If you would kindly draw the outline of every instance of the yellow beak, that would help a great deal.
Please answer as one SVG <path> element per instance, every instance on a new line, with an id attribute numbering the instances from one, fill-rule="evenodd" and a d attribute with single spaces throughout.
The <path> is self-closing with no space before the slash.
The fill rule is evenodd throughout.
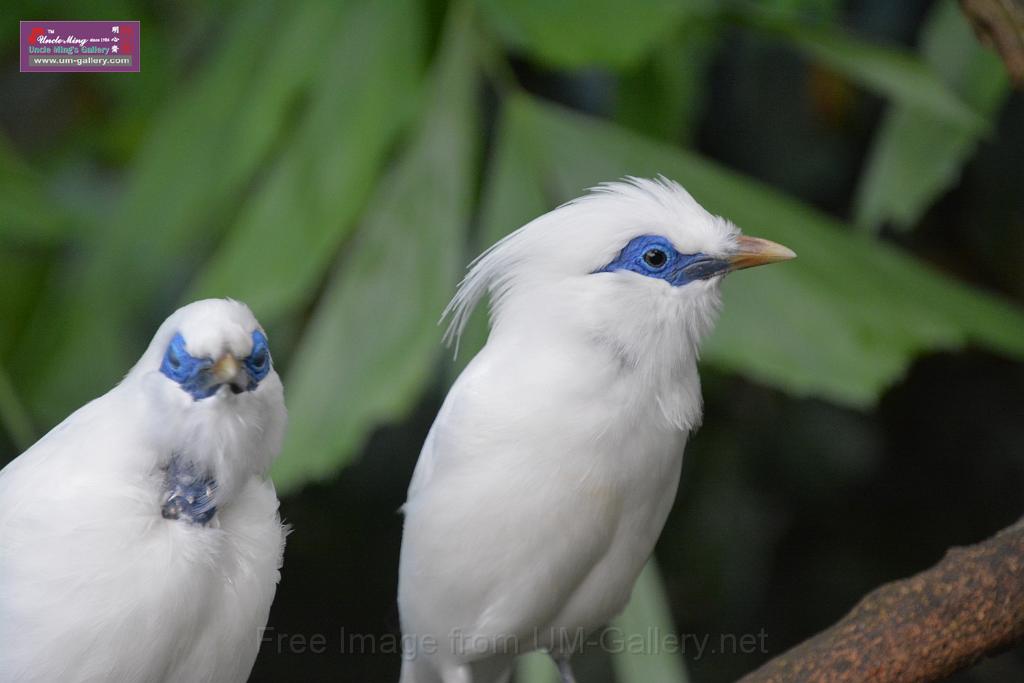
<path id="1" fill-rule="evenodd" d="M 735 250 L 728 258 L 730 265 L 730 270 L 738 270 L 773 263 L 790 260 L 796 257 L 796 253 L 784 246 L 771 241 L 754 237 L 742 236 L 737 239 L 737 246 Z"/>
<path id="2" fill-rule="evenodd" d="M 237 359 L 229 353 L 224 355 L 217 360 L 211 369 L 211 373 L 218 384 L 224 384 L 232 381 L 238 376 L 240 369 L 240 365 Z"/>

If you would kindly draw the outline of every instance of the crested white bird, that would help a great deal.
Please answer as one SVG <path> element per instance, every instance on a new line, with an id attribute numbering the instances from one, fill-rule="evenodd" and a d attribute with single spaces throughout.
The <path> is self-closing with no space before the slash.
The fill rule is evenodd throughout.
<path id="1" fill-rule="evenodd" d="M 279 577 L 286 531 L 280 521 L 276 492 L 266 473 L 281 447 L 286 421 L 282 384 L 272 366 L 266 335 L 246 305 L 221 299 L 199 301 L 180 308 L 165 321 L 138 362 L 115 388 L 77 410 L 0 472 L 0 680 L 20 682 L 245 682 L 253 665 Z"/>
<path id="2" fill-rule="evenodd" d="M 514 655 L 536 649 L 549 650 L 565 682 L 573 681 L 569 660 L 578 639 L 621 612 L 673 505 L 687 434 L 698 426 L 703 408 L 697 366 L 699 344 L 712 327 L 720 304 L 719 281 L 730 271 L 794 258 L 794 252 L 773 242 L 745 236 L 729 221 L 706 212 L 681 186 L 668 180 L 630 179 L 606 184 L 530 222 L 491 247 L 474 262 L 447 309 L 450 339 L 457 339 L 475 305 L 488 292 L 491 299 L 491 326 L 488 341 L 453 384 L 424 443 L 405 501 L 398 595 L 405 649 L 401 683 L 497 683 L 510 680 Z"/>

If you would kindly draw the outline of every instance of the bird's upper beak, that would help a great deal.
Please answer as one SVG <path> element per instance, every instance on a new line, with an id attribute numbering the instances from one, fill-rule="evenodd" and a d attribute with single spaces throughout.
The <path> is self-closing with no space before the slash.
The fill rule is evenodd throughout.
<path id="1" fill-rule="evenodd" d="M 689 262 L 684 268 L 684 272 L 690 280 L 706 279 L 725 274 L 733 271 L 776 262 L 789 260 L 797 256 L 793 251 L 779 244 L 763 239 L 745 236 L 740 236 L 732 250 L 722 257 L 704 257 Z"/>
<path id="2" fill-rule="evenodd" d="M 239 392 L 235 390 L 240 389 L 244 387 L 245 383 L 242 376 L 244 372 L 240 362 L 231 353 L 224 353 L 214 364 L 210 369 L 210 374 L 216 384 L 221 385 L 226 384 L 230 386 L 235 394 Z"/>
<path id="3" fill-rule="evenodd" d="M 738 270 L 766 264 L 790 260 L 796 257 L 796 253 L 784 246 L 774 242 L 756 237 L 741 236 L 737 239 L 735 249 L 727 258 L 729 265 L 729 271 Z"/>

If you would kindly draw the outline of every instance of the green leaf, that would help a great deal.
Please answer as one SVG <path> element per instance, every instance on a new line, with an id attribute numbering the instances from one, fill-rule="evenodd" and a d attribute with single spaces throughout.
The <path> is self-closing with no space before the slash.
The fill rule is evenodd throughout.
<path id="1" fill-rule="evenodd" d="M 712 4 L 706 0 L 637 0 L 628 3 L 617 0 L 570 0 L 555 2 L 540 0 L 477 0 L 483 15 L 507 44 L 550 66 L 562 68 L 574 68 L 597 65 L 616 67 L 630 67 L 671 34 L 692 11 L 703 10 Z"/>
<path id="2" fill-rule="evenodd" d="M 479 254 L 502 237 L 548 209 L 549 200 L 538 183 L 540 177 L 536 170 L 538 161 L 537 154 L 533 149 L 533 141 L 520 139 L 511 126 L 504 125 L 505 115 L 499 121 L 496 144 L 486 176 L 487 180 L 482 200 L 479 232 L 461 257 L 461 264 L 468 264 Z M 488 334 L 488 314 L 485 306 L 476 306 L 458 342 L 458 351 L 452 371 L 453 380 L 483 346 Z"/>
<path id="3" fill-rule="evenodd" d="M 707 81 L 712 61 L 721 43 L 721 33 L 715 23 L 703 21 L 693 21 L 685 24 L 673 39 L 656 48 L 644 62 L 620 76 L 616 100 L 616 120 L 640 133 L 672 142 L 689 141 L 695 136 L 708 92 Z"/>
<path id="4" fill-rule="evenodd" d="M 913 54 L 901 49 L 864 42 L 842 31 L 823 24 L 803 22 L 795 15 L 763 11 L 757 4 L 746 4 L 747 11 L 742 16 L 753 25 L 780 36 L 813 59 L 848 77 L 853 81 L 894 101 L 929 113 L 935 118 L 968 131 L 983 132 L 987 130 L 987 121 L 945 84 L 932 67 Z"/>
<path id="5" fill-rule="evenodd" d="M 23 451 L 33 444 L 36 439 L 35 431 L 30 416 L 22 403 L 6 369 L 0 364 L 0 423 L 19 451 Z M 0 463 L 1 468 L 4 463 Z"/>
<path id="6" fill-rule="evenodd" d="M 455 285 L 471 203 L 478 132 L 475 104 L 475 78 L 468 13 L 457 11 L 442 43 L 445 47 L 436 67 L 427 111 L 421 127 L 395 169 L 381 183 L 341 270 L 332 278 L 285 377 L 291 420 L 284 450 L 272 473 L 280 492 L 289 492 L 303 483 L 330 475 L 349 460 L 374 426 L 399 418 L 411 407 L 429 377 L 440 348 L 441 331 L 436 321 Z"/>
<path id="7" fill-rule="evenodd" d="M 55 208 L 44 187 L 43 178 L 27 165 L 17 154 L 5 136 L 0 135 L 0 217 L 0 246 L 50 245 L 58 242 L 66 233 L 71 221 L 61 211 Z"/>
<path id="8" fill-rule="evenodd" d="M 515 663 L 515 683 L 559 683 L 557 668 L 548 654 L 539 651 L 535 651 L 518 657 Z"/>
<path id="9" fill-rule="evenodd" d="M 507 118 L 513 145 L 528 145 L 538 158 L 539 183 L 553 192 L 549 207 L 579 194 L 584 188 L 625 175 L 651 176 L 661 173 L 679 181 L 709 210 L 727 217 L 751 233 L 779 241 L 800 254 L 796 261 L 732 275 L 724 282 L 724 309 L 716 331 L 705 347 L 704 361 L 799 395 L 819 396 L 846 405 L 865 407 L 875 401 L 883 390 L 901 377 L 916 354 L 936 349 L 955 349 L 971 343 L 1024 358 L 1024 314 L 1004 301 L 974 290 L 927 267 L 897 249 L 850 231 L 835 221 L 752 180 L 743 177 L 694 154 L 661 146 L 613 125 L 519 96 L 510 103 Z"/>
<path id="10" fill-rule="evenodd" d="M 192 289 L 189 299 L 227 295 L 244 300 L 267 322 L 300 304 L 317 284 L 363 207 L 388 150 L 412 113 L 419 87 L 422 22 L 415 2 L 368 3 L 347 18 L 330 54 L 305 119 L 275 167 Z"/>
<path id="11" fill-rule="evenodd" d="M 167 274 L 166 255 L 188 249 L 195 240 L 214 236 L 224 229 L 219 225 L 234 206 L 287 128 L 294 106 L 306 88 L 317 81 L 323 66 L 302 50 L 267 51 L 267 39 L 286 45 L 312 44 L 335 33 L 345 4 L 312 3 L 296 6 L 290 13 L 275 9 L 273 4 L 263 4 L 241 11 L 236 30 L 225 38 L 223 52 L 214 58 L 194 86 L 172 102 L 165 115 L 155 123 L 139 156 L 120 215 L 103 241 L 119 251 L 131 250 L 136 259 L 142 257 L 145 261 L 137 266 L 157 267 L 160 274 Z M 142 225 L 146 227 L 148 240 L 136 240 Z"/>
<path id="12" fill-rule="evenodd" d="M 163 306 L 169 315 L 195 257 L 216 235 L 281 135 L 299 95 L 313 80 L 321 63 L 302 49 L 268 50 L 266 44 L 305 45 L 328 41 L 344 5 L 332 3 L 297 4 L 285 15 L 272 2 L 245 7 L 219 43 L 220 49 L 199 74 L 165 105 L 164 114 L 153 124 L 129 178 L 123 201 L 103 229 L 92 231 L 94 242 L 86 246 L 73 271 L 46 294 L 45 316 L 35 320 L 12 368 L 35 368 L 35 372 L 18 384 L 28 388 L 30 408 L 46 422 L 53 422 L 100 391 L 110 387 L 137 357 L 159 321 L 147 318 Z M 82 348 L 89 348 L 89 363 L 81 363 Z M 63 289 L 74 282 L 74 290 Z"/>
<path id="13" fill-rule="evenodd" d="M 624 612 L 613 622 L 617 630 L 616 637 L 627 643 L 638 640 L 652 646 L 649 651 L 641 653 L 626 651 L 614 654 L 612 661 L 618 683 L 687 683 L 688 678 L 682 657 L 673 649 L 661 646 L 663 637 L 677 633 L 668 607 L 669 603 L 655 559 L 651 558 L 644 568 L 634 588 L 631 599 Z"/>
<path id="14" fill-rule="evenodd" d="M 832 22 L 836 20 L 843 0 L 759 0 L 760 7 L 773 12 L 782 12 L 805 17 L 812 17 L 819 20 Z"/>
<path id="15" fill-rule="evenodd" d="M 856 225 L 875 232 L 883 223 L 892 222 L 897 228 L 908 229 L 917 223 L 921 215 L 941 193 L 957 181 L 962 166 L 972 153 L 980 137 L 979 131 L 952 125 L 925 110 L 898 103 L 887 112 L 873 143 L 858 187 L 854 211 Z M 968 104 L 990 119 L 998 111 L 1010 91 L 1010 81 L 1000 60 L 994 53 L 979 44 L 957 4 L 951 0 L 945 0 L 934 6 L 924 26 L 921 47 L 922 56 Z"/>

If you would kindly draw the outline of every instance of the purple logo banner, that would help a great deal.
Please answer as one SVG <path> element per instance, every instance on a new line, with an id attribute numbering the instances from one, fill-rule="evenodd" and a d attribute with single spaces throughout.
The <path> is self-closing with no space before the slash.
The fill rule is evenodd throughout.
<path id="1" fill-rule="evenodd" d="M 140 72 L 140 21 L 20 21 L 20 72 Z"/>

